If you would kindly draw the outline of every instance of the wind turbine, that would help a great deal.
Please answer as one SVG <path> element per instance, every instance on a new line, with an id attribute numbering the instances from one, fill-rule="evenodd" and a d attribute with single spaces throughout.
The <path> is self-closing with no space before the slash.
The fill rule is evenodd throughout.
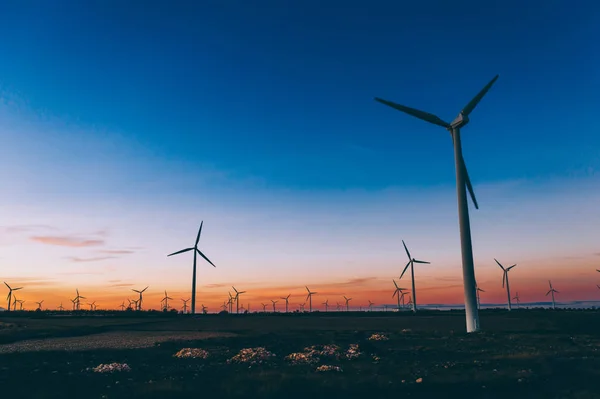
<path id="1" fill-rule="evenodd" d="M 312 295 L 317 294 L 317 292 L 311 292 L 307 286 L 305 286 L 308 293 L 308 294 L 306 299 L 309 300 L 309 312 L 312 312 Z"/>
<path id="2" fill-rule="evenodd" d="M 172 300 L 174 298 L 168 297 L 166 290 L 165 291 L 165 297 L 160 301 L 165 303 L 164 309 L 168 311 L 169 308 L 168 301 L 170 299 Z"/>
<path id="3" fill-rule="evenodd" d="M 554 295 L 555 293 L 559 293 L 560 292 L 554 289 L 553 289 L 550 279 L 549 281 L 549 285 L 550 289 L 546 294 L 547 297 L 551 292 L 552 296 L 551 294 L 552 300 L 552 304 L 554 310 L 555 308 L 555 299 Z"/>
<path id="4" fill-rule="evenodd" d="M 222 306 L 221 304 L 221 307 L 223 311 L 227 311 L 228 307 L 227 301 L 224 301 Z"/>
<path id="5" fill-rule="evenodd" d="M 271 300 L 274 314 L 276 311 L 276 303 L 279 301 L 275 300 Z"/>
<path id="6" fill-rule="evenodd" d="M 23 310 L 23 305 L 25 301 L 26 300 L 18 300 L 18 302 L 20 306 L 19 310 L 23 311 L 21 310 Z"/>
<path id="7" fill-rule="evenodd" d="M 369 311 L 372 311 L 372 306 L 375 304 L 369 300 L 368 299 L 369 305 L 368 304 Z"/>
<path id="8" fill-rule="evenodd" d="M 183 302 L 183 312 L 184 314 L 187 313 L 187 303 L 190 299 L 185 300 L 183 299 L 180 300 Z"/>
<path id="9" fill-rule="evenodd" d="M 139 310 L 139 304 L 140 300 L 132 299 L 131 301 L 134 305 L 135 306 L 135 310 Z"/>
<path id="10" fill-rule="evenodd" d="M 139 298 L 137 302 L 137 310 L 141 311 L 142 309 L 142 305 L 143 299 L 142 295 L 144 291 L 145 292 L 149 286 L 140 291 L 141 290 L 138 290 L 132 289 L 132 291 L 136 292 L 139 294 Z"/>
<path id="11" fill-rule="evenodd" d="M 3 283 L 8 287 L 9 291 L 8 296 L 7 294 L 8 306 L 7 312 L 8 310 L 10 313 L 11 307 L 11 299 L 13 291 L 16 291 L 21 289 L 24 287 L 12 288 L 5 282 Z"/>
<path id="12" fill-rule="evenodd" d="M 79 293 L 78 289 L 76 289 L 76 294 L 77 294 L 74 300 L 76 305 L 76 310 L 80 310 L 80 300 L 82 299 L 86 299 L 86 297 L 81 296 Z"/>
<path id="13" fill-rule="evenodd" d="M 339 311 L 340 311 L 342 305 L 338 302 L 336 302 L 336 310 Z"/>
<path id="14" fill-rule="evenodd" d="M 414 275 L 414 263 L 425 264 L 430 264 L 430 262 L 423 261 L 414 259 L 410 254 L 404 241 L 402 239 L 402 242 L 409 260 L 402 273 L 399 279 L 403 278 L 402 277 L 410 265 L 411 270 L 412 290 L 412 297 L 413 299 L 412 304 L 413 312 L 417 312 L 416 301 L 416 295 Z"/>
<path id="15" fill-rule="evenodd" d="M 126 306 L 124 304 L 124 300 L 121 305 L 118 306 L 120 307 L 122 311 L 124 311 Z"/>
<path id="16" fill-rule="evenodd" d="M 41 302 L 34 302 L 39 305 L 38 306 L 37 310 L 40 310 L 41 312 L 42 308 L 42 303 L 45 301 L 43 300 L 39 301 Z"/>
<path id="17" fill-rule="evenodd" d="M 306 311 L 305 310 L 304 307 L 305 309 L 305 303 L 301 303 L 303 304 L 299 304 L 300 310 L 302 312 Z"/>
<path id="18" fill-rule="evenodd" d="M 400 300 L 403 299 L 404 295 L 403 289 L 404 290 L 406 289 L 398 287 L 398 286 L 394 279 L 393 281 L 394 285 L 395 285 L 395 289 L 393 294 L 392 297 L 397 297 L 398 309 L 400 309 Z"/>
<path id="19" fill-rule="evenodd" d="M 90 311 L 93 311 L 94 309 L 94 303 L 88 303 L 88 304 L 90 307 Z"/>
<path id="20" fill-rule="evenodd" d="M 71 303 L 72 301 L 73 306 L 72 310 L 75 311 L 76 309 L 76 299 L 70 299 Z"/>
<path id="21" fill-rule="evenodd" d="M 513 299 L 514 300 L 516 300 L 518 310 L 520 307 L 520 299 L 517 291 L 515 298 L 514 296 Z"/>
<path id="22" fill-rule="evenodd" d="M 479 310 L 480 308 L 480 296 L 479 292 L 484 292 L 486 291 L 482 289 L 477 286 L 476 288 L 477 294 L 477 304 Z"/>
<path id="23" fill-rule="evenodd" d="M 329 311 L 328 310 L 328 305 L 329 307 L 328 302 L 328 300 L 327 300 L 323 303 L 321 304 L 325 305 L 325 312 Z"/>
<path id="24" fill-rule="evenodd" d="M 282 297 L 279 299 L 284 299 L 285 301 L 286 306 L 285 308 L 285 312 L 288 313 L 288 307 L 289 299 L 291 295 L 292 294 L 288 294 L 288 296 L 286 297 Z"/>
<path id="25" fill-rule="evenodd" d="M 497 74 L 461 111 L 454 121 L 449 123 L 432 114 L 375 97 L 375 100 L 385 105 L 430 123 L 443 127 L 449 131 L 453 140 L 457 193 L 458 211 L 461 243 L 463 278 L 467 332 L 474 332 L 480 329 L 479 319 L 476 300 L 476 285 L 470 227 L 466 188 L 477 210 L 478 206 L 464 160 L 461 145 L 460 129 L 468 124 L 469 116 L 497 79 Z"/>
<path id="26" fill-rule="evenodd" d="M 235 297 L 232 298 L 236 301 L 236 314 L 239 314 L 239 308 L 240 310 L 239 303 L 239 295 L 246 293 L 246 291 L 237 291 L 237 289 L 236 288 L 232 286 L 232 287 L 236 293 Z"/>
<path id="27" fill-rule="evenodd" d="M 345 300 L 346 307 L 346 311 L 349 311 L 349 301 L 353 299 L 352 298 L 348 298 L 345 296 L 343 296 Z"/>
<path id="28" fill-rule="evenodd" d="M 13 296 L 13 311 L 16 311 L 17 308 L 16 307 L 17 301 L 18 303 L 18 299 L 15 293 Z"/>
<path id="29" fill-rule="evenodd" d="M 261 304 L 263 307 L 263 312 L 267 313 L 266 312 L 266 310 L 267 304 L 261 303 Z"/>
<path id="30" fill-rule="evenodd" d="M 62 306 L 62 302 L 61 302 L 59 307 L 58 308 L 59 311 L 63 311 L 64 309 L 63 304 Z"/>
<path id="31" fill-rule="evenodd" d="M 228 290 L 229 300 L 228 298 L 229 309 L 229 313 L 232 313 L 232 309 L 234 298 Z"/>
<path id="32" fill-rule="evenodd" d="M 499 266 L 503 271 L 503 281 L 502 285 L 504 289 L 505 284 L 506 286 L 507 291 L 508 307 L 509 312 L 511 309 L 511 301 L 509 284 L 508 275 L 508 271 L 509 271 L 517 265 L 515 264 L 507 268 L 504 267 L 499 261 L 494 258 L 494 259 Z"/>
<path id="33" fill-rule="evenodd" d="M 201 305 L 202 313 L 205 314 L 207 314 L 207 310 L 208 308 L 202 304 Z"/>
<path id="34" fill-rule="evenodd" d="M 192 280 L 192 298 L 191 311 L 193 315 L 195 313 L 196 293 L 196 274 L 197 254 L 198 254 L 214 267 L 217 267 L 198 249 L 198 245 L 203 225 L 203 221 L 202 221 L 198 232 L 194 247 L 187 248 L 173 253 L 167 256 L 170 256 L 190 251 L 194 251 L 193 273 Z"/>

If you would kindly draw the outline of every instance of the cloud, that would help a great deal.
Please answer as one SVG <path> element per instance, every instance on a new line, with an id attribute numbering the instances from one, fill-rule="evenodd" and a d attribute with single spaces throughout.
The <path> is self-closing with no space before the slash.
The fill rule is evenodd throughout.
<path id="1" fill-rule="evenodd" d="M 600 256 L 600 252 L 596 252 L 598 253 L 594 253 L 593 255 L 598 256 Z"/>
<path id="2" fill-rule="evenodd" d="M 118 283 L 120 284 L 116 284 L 110 285 L 113 287 L 129 287 L 134 286 L 134 284 L 128 283 Z"/>
<path id="3" fill-rule="evenodd" d="M 204 286 L 206 288 L 221 288 L 229 285 L 225 284 L 209 284 Z"/>
<path id="4" fill-rule="evenodd" d="M 130 250 L 101 250 L 96 252 L 107 254 L 121 255 L 130 254 L 134 253 L 136 251 Z"/>
<path id="5" fill-rule="evenodd" d="M 67 259 L 69 259 L 73 262 L 79 263 L 86 262 L 93 262 L 116 258 L 113 256 L 105 256 L 103 257 L 93 257 L 89 258 L 71 257 L 67 257 Z"/>
<path id="6" fill-rule="evenodd" d="M 16 233 L 27 232 L 37 230 L 57 230 L 56 228 L 48 225 L 15 225 L 11 226 L 4 226 L 3 229 L 6 233 Z"/>
<path id="7" fill-rule="evenodd" d="M 118 283 L 122 281 L 123 280 L 117 279 L 115 280 L 108 280 L 109 283 Z"/>
<path id="8" fill-rule="evenodd" d="M 74 237 L 56 236 L 31 236 L 30 240 L 49 245 L 63 246 L 70 247 L 86 247 L 104 245 L 105 241 L 104 240 L 90 239 L 82 239 Z"/>
<path id="9" fill-rule="evenodd" d="M 82 271 L 72 271 L 68 272 L 59 272 L 55 274 L 62 275 L 70 275 L 68 276 L 75 275 L 98 275 L 103 274 L 102 272 Z"/>
<path id="10" fill-rule="evenodd" d="M 12 287 L 19 286 L 29 286 L 27 287 L 36 286 L 47 286 L 59 284 L 53 279 L 48 279 L 33 277 L 10 277 L 5 279 Z"/>
<path id="11" fill-rule="evenodd" d="M 377 279 L 376 277 L 364 277 L 360 278 L 356 278 L 350 279 L 344 282 L 325 284 L 328 286 L 360 286 L 367 285 L 368 282 L 373 281 Z"/>

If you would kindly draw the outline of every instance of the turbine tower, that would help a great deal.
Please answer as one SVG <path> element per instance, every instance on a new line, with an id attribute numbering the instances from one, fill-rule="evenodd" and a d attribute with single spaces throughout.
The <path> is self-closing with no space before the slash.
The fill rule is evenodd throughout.
<path id="1" fill-rule="evenodd" d="M 345 296 L 343 296 L 345 300 L 346 307 L 346 311 L 349 311 L 349 301 L 353 299 L 352 298 L 348 298 Z"/>
<path id="2" fill-rule="evenodd" d="M 170 254 L 168 256 L 172 256 L 178 254 L 190 251 L 194 251 L 193 269 L 192 284 L 192 298 L 191 310 L 192 314 L 195 314 L 196 292 L 196 274 L 197 254 L 198 254 L 214 267 L 217 267 L 198 249 L 198 245 L 203 225 L 203 221 L 202 221 L 198 232 L 194 247 L 187 248 Z"/>
<path id="3" fill-rule="evenodd" d="M 397 297 L 398 309 L 400 309 L 400 300 L 403 299 L 403 298 L 405 294 L 403 291 L 406 289 L 398 287 L 398 286 L 394 279 L 393 281 L 394 285 L 395 285 L 395 289 L 393 294 L 392 297 Z"/>
<path id="4" fill-rule="evenodd" d="M 307 286 L 305 286 L 306 290 L 307 290 L 308 294 L 306 299 L 309 300 L 309 312 L 312 312 L 312 295 L 317 294 L 317 292 L 311 292 Z"/>
<path id="5" fill-rule="evenodd" d="M 8 287 L 9 291 L 8 295 L 7 296 L 8 304 L 7 311 L 9 311 L 10 313 L 11 307 L 11 299 L 13 291 L 16 291 L 21 289 L 24 287 L 12 288 L 5 282 L 3 283 Z"/>
<path id="6" fill-rule="evenodd" d="M 141 290 L 142 291 L 133 289 L 131 290 L 139 294 L 139 298 L 137 302 L 137 310 L 142 310 L 143 297 L 142 296 L 143 292 L 145 292 L 149 286 L 148 286 Z"/>
<path id="7" fill-rule="evenodd" d="M 239 314 L 239 308 L 240 310 L 239 303 L 239 295 L 246 293 L 246 291 L 237 291 L 237 289 L 236 288 L 232 286 L 232 287 L 236 293 L 235 297 L 232 298 L 236 301 L 236 314 Z"/>
<path id="8" fill-rule="evenodd" d="M 470 227 L 466 188 L 477 210 L 478 206 L 463 157 L 461 145 L 460 129 L 468 124 L 469 116 L 497 79 L 497 74 L 461 111 L 455 120 L 449 123 L 432 114 L 398 104 L 379 98 L 375 98 L 376 101 L 400 111 L 430 123 L 443 127 L 449 131 L 453 141 L 455 164 L 458 210 L 461 244 L 463 279 L 467 332 L 477 332 L 480 328 L 476 297 L 476 285 Z"/>
<path id="9" fill-rule="evenodd" d="M 555 304 L 555 298 L 554 294 L 557 293 L 559 293 L 560 292 L 554 289 L 553 289 L 550 279 L 549 281 L 549 285 L 550 289 L 546 294 L 547 297 L 549 293 L 550 294 L 553 294 L 551 295 L 552 299 L 552 307 L 554 311 L 556 309 Z"/>
<path id="10" fill-rule="evenodd" d="M 289 299 L 291 295 L 292 294 L 288 294 L 288 296 L 287 297 L 283 297 L 279 298 L 285 300 L 285 312 L 288 313 L 288 307 Z"/>
<path id="11" fill-rule="evenodd" d="M 414 259 L 410 254 L 403 240 L 402 242 L 409 260 L 402 273 L 399 279 L 403 278 L 402 277 L 410 265 L 411 271 L 412 289 L 412 293 L 413 299 L 412 304 L 413 312 L 417 312 L 416 301 L 416 295 L 414 275 L 414 263 L 426 264 L 430 264 L 430 262 L 422 261 Z"/>
<path id="12" fill-rule="evenodd" d="M 183 302 L 183 312 L 184 314 L 187 313 L 187 303 L 190 299 L 185 300 L 183 299 L 180 300 Z"/>
<path id="13" fill-rule="evenodd" d="M 504 288 L 506 284 L 507 293 L 508 307 L 509 312 L 511 309 L 511 303 L 510 290 L 508 276 L 508 272 L 517 265 L 515 264 L 507 268 L 504 267 L 499 261 L 494 258 L 494 259 L 499 266 L 503 271 L 503 278 L 502 287 Z"/>

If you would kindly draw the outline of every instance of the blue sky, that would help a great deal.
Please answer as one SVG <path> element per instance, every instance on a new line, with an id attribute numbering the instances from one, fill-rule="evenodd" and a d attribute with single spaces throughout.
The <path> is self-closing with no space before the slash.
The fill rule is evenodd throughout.
<path id="1" fill-rule="evenodd" d="M 136 257 L 98 260 L 120 279 L 134 279 L 140 262 L 152 266 L 164 281 L 163 256 L 192 240 L 199 220 L 206 220 L 206 244 L 225 267 L 210 278 L 288 284 L 301 268 L 315 282 L 326 265 L 331 280 L 358 278 L 375 270 L 382 275 L 396 275 L 399 239 L 412 237 L 421 252 L 430 251 L 449 273 L 460 272 L 451 138 L 445 131 L 374 102 L 375 96 L 429 111 L 449 121 L 497 73 L 501 78 L 471 115 L 471 124 L 463 130 L 463 153 L 482 209 L 473 218 L 475 253 L 487 260 L 502 236 L 510 258 L 542 259 L 548 246 L 557 252 L 558 241 L 589 256 L 598 251 L 592 238 L 600 215 L 593 201 L 599 196 L 600 140 L 598 119 L 600 67 L 596 38 L 600 37 L 600 3 L 581 0 L 576 8 L 564 1 L 448 2 L 444 1 L 402 2 L 314 1 L 270 2 L 218 1 L 158 3 L 104 1 L 4 2 L 0 7 L 0 52 L 4 61 L 0 63 L 0 174 L 4 188 L 5 226 L 48 224 L 66 234 L 92 235 L 103 230 L 114 246 L 132 248 Z M 27 236 L 16 238 L 5 232 L 5 259 L 26 263 L 15 248 L 31 248 L 29 255 L 53 264 L 52 274 L 81 267 L 64 263 L 71 254 L 54 252 Z M 29 269 L 31 278 L 45 272 L 38 266 Z M 177 260 L 177 268 L 188 275 L 185 260 Z M 378 264 L 370 270 L 361 269 L 360 262 Z"/>

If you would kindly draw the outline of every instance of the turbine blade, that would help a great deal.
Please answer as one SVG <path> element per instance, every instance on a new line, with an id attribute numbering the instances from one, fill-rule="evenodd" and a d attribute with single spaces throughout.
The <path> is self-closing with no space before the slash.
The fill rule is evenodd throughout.
<path id="1" fill-rule="evenodd" d="M 499 75 L 497 75 L 466 105 L 461 112 L 462 115 L 468 116 L 475 108 L 491 87 L 495 82 L 498 79 Z"/>
<path id="2" fill-rule="evenodd" d="M 426 264 L 430 264 L 430 262 L 417 260 L 414 260 L 414 263 Z"/>
<path id="3" fill-rule="evenodd" d="M 559 291 L 555 290 L 553 291 L 556 293 L 561 293 Z"/>
<path id="4" fill-rule="evenodd" d="M 463 169 L 465 180 L 466 187 L 470 195 L 472 201 L 476 209 L 479 209 L 477 200 L 476 199 L 470 178 L 463 157 L 461 157 L 461 164 Z"/>
<path id="5" fill-rule="evenodd" d="M 550 290 L 544 295 L 547 296 L 550 294 L 551 290 Z"/>
<path id="6" fill-rule="evenodd" d="M 5 281 L 4 283 L 9 289 L 10 291 L 11 289 L 11 288 Z"/>
<path id="7" fill-rule="evenodd" d="M 433 124 L 441 126 L 446 128 L 450 127 L 450 124 L 444 121 L 435 115 L 399 104 L 376 97 L 375 96 L 375 100 L 383 104 L 405 113 L 425 121 Z"/>
<path id="8" fill-rule="evenodd" d="M 398 288 L 398 286 L 396 282 L 395 281 L 394 279 L 393 282 L 396 288 Z"/>
<path id="9" fill-rule="evenodd" d="M 494 258 L 494 259 L 499 266 L 500 266 L 502 270 L 504 270 L 506 269 L 502 266 L 498 260 Z"/>
<path id="10" fill-rule="evenodd" d="M 507 268 L 507 271 L 515 267 L 517 265 L 515 264 Z"/>
<path id="11" fill-rule="evenodd" d="M 195 249 L 193 248 L 187 248 L 170 254 L 166 256 L 169 256 L 167 257 L 182 253 Z"/>
<path id="12" fill-rule="evenodd" d="M 392 296 L 393 299 L 396 295 L 397 295 L 398 291 L 399 290 L 395 290 Z"/>
<path id="13" fill-rule="evenodd" d="M 203 223 L 203 221 L 201 221 L 201 223 L 197 236 L 195 243 L 195 247 L 197 247 L 200 237 Z"/>
<path id="14" fill-rule="evenodd" d="M 403 271 L 400 277 L 400 279 L 402 278 L 411 262 L 409 261 Z"/>
<path id="15" fill-rule="evenodd" d="M 200 250 L 196 249 L 196 250 L 201 257 L 203 258 L 214 267 L 216 268 L 216 266 L 203 254 Z"/>
<path id="16" fill-rule="evenodd" d="M 403 240 L 402 241 L 402 242 L 406 252 L 409 259 L 410 261 L 412 258 L 410 254 L 408 249 Z"/>
<path id="17" fill-rule="evenodd" d="M 505 270 L 504 272 L 503 277 L 502 287 L 504 288 L 506 279 L 507 279 L 507 275 Z"/>

